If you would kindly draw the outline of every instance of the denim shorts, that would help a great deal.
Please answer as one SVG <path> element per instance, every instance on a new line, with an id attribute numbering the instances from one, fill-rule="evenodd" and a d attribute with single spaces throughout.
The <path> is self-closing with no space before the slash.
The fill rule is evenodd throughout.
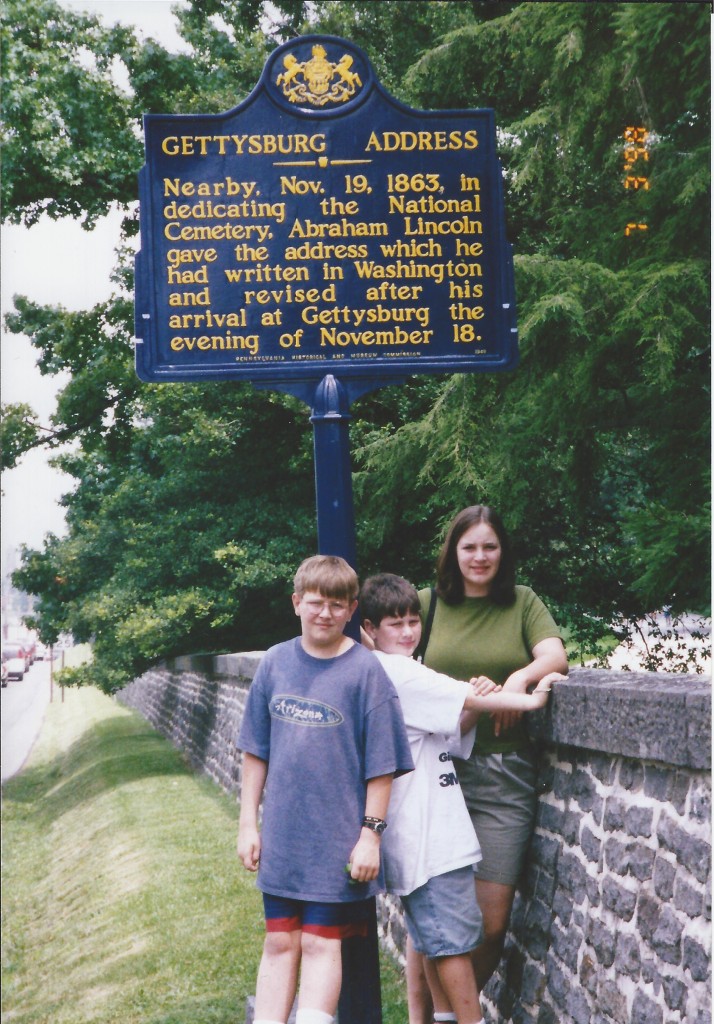
<path id="1" fill-rule="evenodd" d="M 471 952 L 480 942 L 482 937 L 482 916 L 476 900 L 473 867 L 468 866 L 433 877 L 422 886 L 411 893 L 401 897 L 408 931 L 415 949 L 429 958 L 460 955 Z"/>

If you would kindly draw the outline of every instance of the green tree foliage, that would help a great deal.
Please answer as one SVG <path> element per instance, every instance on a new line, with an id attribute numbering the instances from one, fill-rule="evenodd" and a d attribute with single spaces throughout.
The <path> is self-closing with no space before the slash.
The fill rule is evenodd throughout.
<path id="1" fill-rule="evenodd" d="M 666 602 L 682 609 L 708 607 L 709 471 L 709 339 L 708 187 L 709 147 L 708 10 L 703 4 L 519 4 L 503 16 L 459 26 L 413 64 L 404 77 L 404 98 L 424 107 L 494 106 L 501 137 L 511 237 L 514 245 L 522 363 L 516 372 L 497 378 L 445 382 L 439 402 L 416 421 L 374 432 L 360 454 L 362 493 L 388 551 L 400 527 L 392 485 L 412 477 L 422 516 L 436 525 L 461 505 L 483 499 L 501 508 L 517 537 L 525 575 L 554 599 L 576 627 L 586 609 L 608 621 L 616 613 L 635 614 Z M 623 133 L 627 125 L 646 127 L 649 147 L 630 173 L 649 182 L 637 190 L 624 188 Z M 648 231 L 624 233 L 630 222 L 647 224 Z"/>
<path id="2" fill-rule="evenodd" d="M 424 108 L 495 107 L 519 305 L 521 365 L 511 374 L 420 378 L 364 396 L 353 408 L 352 439 L 361 570 L 392 569 L 426 584 L 445 522 L 463 505 L 484 501 L 500 508 L 516 539 L 522 579 L 536 586 L 583 643 L 600 634 L 617 616 L 635 616 L 666 603 L 678 610 L 707 610 L 709 554 L 709 242 L 709 11 L 701 4 L 414 2 L 400 0 L 262 4 L 259 0 L 194 0 L 178 17 L 191 53 L 179 54 L 46 1 L 33 5 L 6 0 L 3 33 L 5 77 L 5 217 L 30 223 L 41 214 L 82 216 L 89 225 L 115 201 L 127 212 L 112 299 L 89 311 L 73 313 L 17 299 L 8 327 L 33 339 L 42 373 L 71 375 L 49 430 L 40 431 L 29 407 L 5 410 L 6 465 L 39 442 L 56 446 L 58 463 L 77 483 L 66 499 L 68 537 L 47 539 L 42 551 L 27 551 L 15 583 L 38 597 L 37 620 L 47 638 L 65 629 L 94 642 L 95 659 L 82 678 L 112 690 L 157 658 L 183 652 L 264 646 L 292 629 L 286 588 L 296 563 L 315 546 L 311 440 L 306 406 L 282 395 L 233 384 L 146 386 L 133 374 L 130 239 L 136 231 L 136 174 L 143 160 L 138 129 L 142 112 L 216 112 L 234 107 L 252 88 L 273 45 L 301 30 L 343 34 L 366 48 L 382 81 L 399 99 Z M 650 187 L 624 188 L 623 133 L 628 125 L 647 129 L 647 149 L 630 171 Z M 115 85 L 120 64 L 129 87 Z"/>
<path id="3" fill-rule="evenodd" d="M 33 224 L 44 211 L 53 217 L 82 217 L 88 227 L 116 201 L 127 202 L 135 196 L 134 174 L 141 161 L 140 141 L 132 130 L 128 100 L 110 76 L 113 62 L 126 48 L 132 35 L 118 26 L 109 30 L 102 28 L 97 18 L 63 10 L 50 0 L 4 0 L 0 37 L 4 85 L 2 142 L 3 150 L 2 203 L 5 219 Z"/>

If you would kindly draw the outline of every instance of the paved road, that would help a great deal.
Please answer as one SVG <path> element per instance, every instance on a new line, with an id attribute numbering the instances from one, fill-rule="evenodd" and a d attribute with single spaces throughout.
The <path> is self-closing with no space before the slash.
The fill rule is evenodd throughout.
<path id="1" fill-rule="evenodd" d="M 9 680 L 8 685 L 1 690 L 1 749 L 0 753 L 1 767 L 0 775 L 2 783 L 19 771 L 25 762 L 39 733 L 50 697 L 50 660 L 36 662 L 22 680 Z M 60 699 L 60 689 L 55 686 L 54 700 Z"/>

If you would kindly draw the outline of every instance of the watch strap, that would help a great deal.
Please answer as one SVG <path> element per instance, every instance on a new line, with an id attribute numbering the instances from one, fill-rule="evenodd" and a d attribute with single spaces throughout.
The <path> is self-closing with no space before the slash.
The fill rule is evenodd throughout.
<path id="1" fill-rule="evenodd" d="M 362 826 L 371 830 L 380 835 L 383 833 L 387 826 L 387 822 L 380 818 L 365 815 L 363 819 Z"/>

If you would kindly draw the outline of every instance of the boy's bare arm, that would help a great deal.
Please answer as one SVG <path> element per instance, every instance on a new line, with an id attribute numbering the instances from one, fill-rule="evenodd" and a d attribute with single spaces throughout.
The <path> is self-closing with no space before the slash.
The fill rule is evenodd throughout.
<path id="1" fill-rule="evenodd" d="M 480 707 L 476 708 L 470 708 L 468 702 L 464 706 L 460 720 L 460 732 L 462 736 L 474 728 L 482 711 L 489 709 Z M 469 681 L 473 689 L 473 695 L 483 697 L 491 693 L 500 691 L 501 687 L 485 676 L 474 677 Z"/>
<path id="2" fill-rule="evenodd" d="M 258 824 L 259 807 L 267 775 L 268 762 L 245 752 L 243 758 L 241 793 L 241 806 L 237 845 L 237 852 L 245 868 L 251 871 L 257 871 L 260 858 L 261 842 Z"/>
<path id="3" fill-rule="evenodd" d="M 544 676 L 539 682 L 532 693 L 522 693 L 496 689 L 486 695 L 474 693 L 467 696 L 464 707 L 467 712 L 478 714 L 485 712 L 515 711 L 522 712 L 532 711 L 544 707 L 546 703 L 554 681 L 563 680 L 567 677 L 558 672 L 551 672 Z"/>
<path id="4" fill-rule="evenodd" d="M 381 836 L 369 829 L 362 826 L 359 838 L 350 856 L 351 877 L 357 881 L 364 882 L 372 881 L 379 874 Z M 365 809 L 365 817 L 385 820 L 390 797 L 393 778 L 391 774 L 373 778 L 367 781 Z"/>

